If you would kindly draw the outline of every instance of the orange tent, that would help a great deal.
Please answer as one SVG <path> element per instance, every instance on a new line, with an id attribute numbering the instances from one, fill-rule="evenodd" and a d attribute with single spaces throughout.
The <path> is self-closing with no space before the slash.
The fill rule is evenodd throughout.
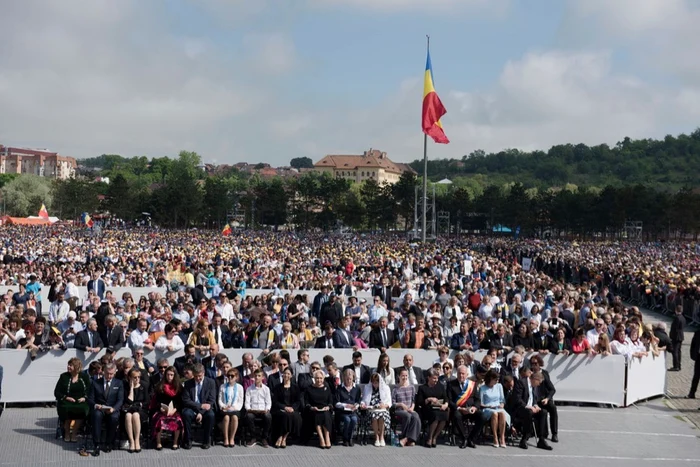
<path id="1" fill-rule="evenodd" d="M 51 225 L 51 222 L 49 220 L 41 218 L 23 218 L 17 217 L 5 216 L 1 219 L 3 225 L 7 224 L 12 225 Z"/>

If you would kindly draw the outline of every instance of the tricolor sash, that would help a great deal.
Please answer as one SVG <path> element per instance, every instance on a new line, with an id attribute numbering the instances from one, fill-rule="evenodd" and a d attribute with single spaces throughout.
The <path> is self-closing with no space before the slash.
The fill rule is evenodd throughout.
<path id="1" fill-rule="evenodd" d="M 476 382 L 468 378 L 467 384 L 461 394 L 458 398 L 456 402 L 457 407 L 465 407 L 467 401 L 473 393 L 476 386 Z"/>

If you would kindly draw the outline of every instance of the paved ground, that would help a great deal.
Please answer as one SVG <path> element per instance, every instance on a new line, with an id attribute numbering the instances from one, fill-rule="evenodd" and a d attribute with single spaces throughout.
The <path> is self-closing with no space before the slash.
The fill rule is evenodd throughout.
<path id="1" fill-rule="evenodd" d="M 39 408 L 7 409 L 0 419 L 0 466 L 30 465 L 67 466 L 93 464 L 105 465 L 156 466 L 176 467 L 200 463 L 209 467 L 228 466 L 271 465 L 309 467 L 380 465 L 392 466 L 398 464 L 397 458 L 410 458 L 411 467 L 425 467 L 468 460 L 478 462 L 479 467 L 495 467 L 507 462 L 514 462 L 520 467 L 538 467 L 552 462 L 569 467 L 633 467 L 662 464 L 666 467 L 700 465 L 700 433 L 660 400 L 656 400 L 625 409 L 592 408 L 586 407 L 561 407 L 560 412 L 560 441 L 552 452 L 546 452 L 532 447 L 526 451 L 513 447 L 498 449 L 488 446 L 480 446 L 475 450 L 461 450 L 456 447 L 440 446 L 436 449 L 357 446 L 350 448 L 336 447 L 327 451 L 312 447 L 289 446 L 285 451 L 258 447 L 226 449 L 218 445 L 206 452 L 196 447 L 189 451 L 161 451 L 146 450 L 139 454 L 130 454 L 125 451 L 114 451 L 96 458 L 82 458 L 77 454 L 75 445 L 68 445 L 54 439 L 56 418 L 54 409 Z"/>
<path id="2" fill-rule="evenodd" d="M 690 345 L 695 328 L 686 328 L 685 337 L 682 349 L 682 371 L 678 372 L 667 372 L 667 396 L 666 403 L 685 417 L 697 427 L 700 428 L 700 399 L 691 400 L 685 398 L 689 391 L 690 386 L 693 374 L 693 368 L 694 364 L 689 355 Z M 662 321 L 666 322 L 670 331 L 671 318 L 662 314 L 643 309 L 641 309 L 645 322 L 655 322 Z M 672 365 L 671 353 L 667 353 L 667 365 L 670 369 Z M 700 393 L 695 396 L 700 398 Z"/>

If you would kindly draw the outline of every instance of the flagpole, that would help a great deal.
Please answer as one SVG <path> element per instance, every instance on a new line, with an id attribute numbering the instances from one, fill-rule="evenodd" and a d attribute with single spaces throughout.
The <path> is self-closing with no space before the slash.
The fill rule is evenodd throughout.
<path id="1" fill-rule="evenodd" d="M 428 134 L 424 133 L 424 140 L 423 144 L 424 154 L 423 160 L 424 164 L 423 183 L 423 191 L 422 195 L 423 199 L 422 204 L 422 243 L 426 243 L 427 235 L 426 237 L 427 221 L 427 184 L 428 170 L 427 147 L 427 135 Z M 430 40 L 429 35 L 426 35 L 427 41 L 427 51 L 429 54 L 429 42 Z"/>

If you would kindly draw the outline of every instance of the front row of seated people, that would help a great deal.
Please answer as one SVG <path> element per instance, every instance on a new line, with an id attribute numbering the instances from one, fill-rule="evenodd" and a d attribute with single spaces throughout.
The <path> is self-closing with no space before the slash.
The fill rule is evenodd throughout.
<path id="1" fill-rule="evenodd" d="M 294 374 L 286 359 L 279 359 L 277 374 L 266 375 L 262 369 L 246 370 L 245 379 L 228 361 L 218 378 L 207 377 L 203 364 L 192 364 L 190 378 L 182 382 L 175 368 L 164 359 L 159 361 L 157 370 L 150 378 L 151 387 L 142 378 L 143 370 L 133 367 L 118 377 L 115 363 L 106 363 L 101 375 L 88 376 L 78 358 L 70 359 L 55 388 L 58 412 L 66 442 L 75 443 L 84 420 L 90 420 L 94 456 L 111 451 L 120 425 L 129 443 L 129 452 L 140 453 L 142 422 L 150 420 L 150 434 L 157 450 L 163 449 L 162 434 L 169 431 L 172 438 L 171 450 L 190 449 L 195 439 L 194 426 L 199 428 L 199 441 L 203 449 L 211 448 L 214 425 L 218 424 L 224 448 L 235 447 L 239 422 L 244 422 L 248 430 L 248 446 L 259 444 L 266 448 L 272 435 L 275 447 L 285 449 L 289 436 L 301 443 L 308 442 L 313 432 L 317 434 L 320 448 L 330 449 L 335 432 L 344 446 L 352 446 L 356 428 L 363 422 L 374 434 L 374 446 L 383 447 L 394 417 L 400 446 L 414 446 L 424 432 L 424 446 L 434 448 L 448 421 L 454 435 L 461 441 L 460 448 L 474 448 L 485 424 L 489 425 L 494 447 L 506 448 L 506 431 L 517 427 L 521 433 L 520 447 L 527 450 L 529 438 L 537 436 L 537 448 L 552 450 L 547 442 L 549 418 L 553 441 L 557 442 L 558 418 L 553 396 L 555 391 L 539 355 L 533 355 L 529 363 L 504 374 L 477 364 L 471 377 L 469 366 L 459 365 L 453 379 L 443 380 L 435 369 L 426 371 L 424 384 L 411 384 L 406 366 L 396 369 L 396 384 L 391 389 L 376 372 L 372 373 L 367 384 L 357 384 L 355 369 L 346 367 L 341 373 L 333 362 L 328 365 L 328 377 L 317 361 L 311 364 L 309 373 Z M 106 433 L 104 446 L 100 447 L 103 426 Z"/>

